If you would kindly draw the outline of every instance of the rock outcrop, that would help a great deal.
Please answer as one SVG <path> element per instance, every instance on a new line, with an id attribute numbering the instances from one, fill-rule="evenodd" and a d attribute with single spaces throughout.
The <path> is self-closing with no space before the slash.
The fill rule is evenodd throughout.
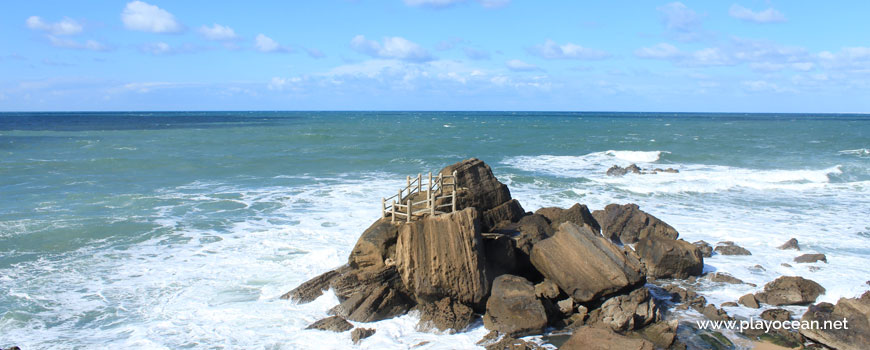
<path id="1" fill-rule="evenodd" d="M 419 301 L 435 301 L 447 297 L 464 304 L 472 306 L 483 304 L 489 291 L 489 282 L 486 271 L 485 252 L 477 211 L 472 208 L 466 209 L 448 214 L 431 217 L 405 224 L 401 226 L 396 246 L 396 262 L 399 276 L 407 289 Z"/>
<path id="2" fill-rule="evenodd" d="M 626 337 L 618 334 L 609 329 L 596 327 L 582 327 L 574 332 L 567 342 L 559 349 L 564 350 L 610 350 L 614 349 L 627 350 L 654 350 L 654 344 L 646 340 Z"/>
<path id="3" fill-rule="evenodd" d="M 482 215 L 482 223 L 485 231 L 491 231 L 498 224 L 503 222 L 507 223 L 516 222 L 522 218 L 526 213 L 520 204 L 515 198 L 508 201 L 488 210 L 484 211 Z"/>
<path id="4" fill-rule="evenodd" d="M 371 336 L 375 334 L 376 330 L 375 329 L 361 328 L 357 328 L 352 330 L 351 334 L 351 338 L 354 344 L 359 344 L 362 340 Z"/>
<path id="5" fill-rule="evenodd" d="M 541 208 L 534 213 L 544 216 L 551 224 L 553 231 L 557 230 L 560 225 L 565 222 L 571 222 L 580 226 L 589 225 L 596 232 L 600 232 L 601 228 L 599 224 L 593 216 L 586 205 L 575 203 L 572 207 L 565 209 L 554 207 Z"/>
<path id="6" fill-rule="evenodd" d="M 858 298 L 842 298 L 834 305 L 827 303 L 821 303 L 810 306 L 801 319 L 802 322 L 816 322 L 821 326 L 815 327 L 801 328 L 800 332 L 804 336 L 828 347 L 839 350 L 853 350 L 866 349 L 870 343 L 870 292 L 866 292 Z M 829 327 L 823 327 L 826 323 Z"/>
<path id="7" fill-rule="evenodd" d="M 738 246 L 732 242 L 728 241 L 724 242 L 720 242 L 718 246 L 715 247 L 714 251 L 721 255 L 730 255 L 732 256 L 737 255 L 752 255 L 750 251 L 742 247 Z"/>
<path id="8" fill-rule="evenodd" d="M 317 321 L 308 326 L 306 329 L 316 329 L 337 332 L 344 332 L 349 330 L 353 328 L 353 325 L 348 322 L 343 318 L 338 316 L 332 316 Z"/>
<path id="9" fill-rule="evenodd" d="M 501 275 L 493 282 L 492 294 L 486 304 L 486 312 L 483 317 L 485 327 L 490 330 L 516 337 L 540 333 L 547 324 L 547 316 L 541 301 L 536 298 L 534 285 L 523 277 L 511 275 Z"/>
<path id="10" fill-rule="evenodd" d="M 745 306 L 750 308 L 757 309 L 760 307 L 757 300 L 753 294 L 746 294 L 738 299 L 738 303 Z"/>
<path id="11" fill-rule="evenodd" d="M 388 258 L 395 259 L 395 246 L 398 235 L 398 226 L 391 224 L 389 218 L 381 218 L 373 223 L 370 227 L 365 230 L 356 243 L 349 257 L 348 262 L 351 267 L 357 269 L 365 269 L 372 268 L 377 269 L 383 267 Z"/>
<path id="12" fill-rule="evenodd" d="M 475 317 L 473 310 L 469 307 L 446 297 L 433 303 L 422 303 L 417 306 L 420 313 L 420 320 L 417 327 L 422 330 L 428 330 L 433 328 L 441 331 L 460 332 L 464 330 L 471 324 Z"/>
<path id="13" fill-rule="evenodd" d="M 827 263 L 827 259 L 825 255 L 826 254 L 804 254 L 799 256 L 794 259 L 794 262 L 799 263 L 814 263 L 820 261 Z"/>
<path id="14" fill-rule="evenodd" d="M 390 318 L 401 315 L 407 312 L 413 304 L 404 288 L 394 266 L 387 266 L 376 270 L 350 270 L 332 280 L 331 286 L 342 303 L 330 310 L 331 313 L 358 322 L 372 322 Z"/>
<path id="15" fill-rule="evenodd" d="M 791 238 L 782 245 L 778 247 L 778 249 L 783 250 L 794 250 L 801 251 L 798 240 L 795 238 Z"/>
<path id="16" fill-rule="evenodd" d="M 329 289 L 331 284 L 334 279 L 346 273 L 350 270 L 350 266 L 346 265 L 336 269 L 328 271 L 309 280 L 303 283 L 297 287 L 281 296 L 280 299 L 288 299 L 298 303 L 307 303 L 312 301 L 321 296 L 323 292 Z"/>
<path id="17" fill-rule="evenodd" d="M 439 172 L 444 175 L 451 175 L 455 170 L 457 174 L 456 183 L 458 188 L 457 193 L 457 210 L 461 210 L 467 208 L 475 208 L 482 213 L 486 211 L 494 208 L 512 199 L 508 187 L 502 183 L 494 176 L 490 167 L 482 161 L 476 158 L 471 158 L 446 167 Z"/>
<path id="18" fill-rule="evenodd" d="M 626 295 L 621 295 L 613 297 L 604 302 L 594 315 L 590 315 L 596 319 L 589 323 L 606 326 L 615 331 L 622 332 L 638 329 L 660 320 L 659 308 L 651 296 L 648 288 L 639 288 Z"/>
<path id="19" fill-rule="evenodd" d="M 701 240 L 699 241 L 693 242 L 693 243 L 699 250 L 704 258 L 708 258 L 712 257 L 713 249 L 713 247 L 708 243 L 705 241 Z"/>
<path id="20" fill-rule="evenodd" d="M 609 204 L 603 210 L 592 212 L 593 216 L 600 226 L 602 234 L 607 237 L 616 242 L 620 242 L 624 244 L 632 244 L 645 237 L 650 236 L 654 236 L 672 239 L 677 239 L 679 235 L 675 229 L 666 223 L 651 215 L 643 211 L 635 204 L 617 205 L 619 204 Z"/>
<path id="21" fill-rule="evenodd" d="M 624 250 L 593 231 L 587 226 L 581 227 L 569 221 L 561 225 L 554 236 L 541 241 L 532 248 L 531 262 L 540 273 L 554 282 L 577 302 L 585 302 L 612 295 L 620 291 L 638 286 L 646 281 L 640 262 L 631 256 L 626 254 Z"/>
<path id="22" fill-rule="evenodd" d="M 701 275 L 703 268 L 703 258 L 701 253 L 697 246 L 683 240 L 677 240 L 655 236 L 646 236 L 639 241 L 635 247 L 636 251 L 646 267 L 647 275 L 657 278 L 678 278 L 682 279 L 691 276 L 697 276 Z"/>
<path id="23" fill-rule="evenodd" d="M 764 291 L 755 294 L 756 299 L 764 303 L 777 306 L 784 305 L 804 305 L 814 302 L 819 295 L 825 293 L 825 289 L 816 282 L 797 276 L 783 276 L 769 283 L 764 286 Z"/>

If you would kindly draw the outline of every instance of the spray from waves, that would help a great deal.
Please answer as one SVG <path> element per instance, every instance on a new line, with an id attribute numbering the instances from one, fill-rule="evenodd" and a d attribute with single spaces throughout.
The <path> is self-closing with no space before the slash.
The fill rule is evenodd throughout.
<path id="1" fill-rule="evenodd" d="M 862 158 L 869 157 L 870 157 L 870 149 L 864 148 L 860 148 L 862 149 L 843 150 L 838 152 L 839 154 L 848 155 L 854 155 Z"/>
<path id="2" fill-rule="evenodd" d="M 581 156 L 555 156 L 551 155 L 510 157 L 504 160 L 502 164 L 524 171 L 563 178 L 584 178 L 600 184 L 612 186 L 631 192 L 644 194 L 661 193 L 712 193 L 739 189 L 762 190 L 782 190 L 803 191 L 834 187 L 847 187 L 862 190 L 870 190 L 866 182 L 855 182 L 837 183 L 830 181 L 832 177 L 843 174 L 843 168 L 839 165 L 823 169 L 807 169 L 789 170 L 785 169 L 763 170 L 720 165 L 694 164 L 668 164 L 668 167 L 679 169 L 679 173 L 664 173 L 640 175 L 630 174 L 623 177 L 606 176 L 606 169 L 615 164 L 624 166 L 630 163 L 636 163 L 645 169 L 663 167 L 657 163 L 666 152 L 607 151 L 596 152 Z"/>

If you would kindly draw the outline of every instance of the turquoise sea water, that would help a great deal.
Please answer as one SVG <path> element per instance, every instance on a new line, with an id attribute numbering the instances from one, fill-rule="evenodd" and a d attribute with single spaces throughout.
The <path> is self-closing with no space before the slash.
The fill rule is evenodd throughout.
<path id="1" fill-rule="evenodd" d="M 822 300 L 852 297 L 867 289 L 870 242 L 870 115 L 475 112 L 158 112 L 150 113 L 0 113 L 0 347 L 17 344 L 26 349 L 116 347 L 157 349 L 238 347 L 279 349 L 352 346 L 348 337 L 303 330 L 309 323 L 324 316 L 335 300 L 330 294 L 309 305 L 296 305 L 276 298 L 306 279 L 343 263 L 358 235 L 379 213 L 380 198 L 393 194 L 409 175 L 431 171 L 474 156 L 487 162 L 527 210 L 581 202 L 596 210 L 609 203 L 633 203 L 673 225 L 685 240 L 734 241 L 753 252 L 753 256 L 707 258 L 705 269 L 724 271 L 760 286 L 781 275 L 801 275 L 817 281 L 829 290 Z M 362 348 L 404 348 L 429 340 L 434 348 L 470 348 L 486 332 L 480 327 L 459 336 L 416 332 L 414 315 L 376 323 L 377 333 Z M 781 266 L 799 253 L 774 249 L 792 236 L 799 239 L 805 251 L 826 253 L 829 263 L 812 272 L 807 265 Z M 645 168 L 674 167 L 681 173 L 605 177 L 607 167 L 635 163 Z M 714 302 L 730 301 L 757 288 L 713 285 L 701 293 Z M 759 263 L 766 271 L 748 269 Z"/>

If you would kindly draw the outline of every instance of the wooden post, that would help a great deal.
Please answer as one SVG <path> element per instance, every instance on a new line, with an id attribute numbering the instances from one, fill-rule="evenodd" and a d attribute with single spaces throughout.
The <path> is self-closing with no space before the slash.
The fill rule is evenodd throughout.
<path id="1" fill-rule="evenodd" d="M 436 182 L 439 186 L 439 192 L 440 190 L 443 196 L 443 177 L 441 173 L 438 174 L 437 182 Z"/>
<path id="2" fill-rule="evenodd" d="M 382 208 L 382 217 L 386 217 L 386 209 L 385 200 L 382 196 L 381 202 Z"/>
<path id="3" fill-rule="evenodd" d="M 391 214 L 391 223 L 393 223 L 395 222 L 396 214 L 396 200 L 394 200 L 392 201 Z"/>
<path id="4" fill-rule="evenodd" d="M 456 210 L 456 187 L 454 184 L 452 194 L 452 212 L 455 212 Z M 455 177 L 454 180 L 455 182 Z"/>
<path id="5" fill-rule="evenodd" d="M 418 173 L 417 182 L 417 192 L 419 192 L 421 191 L 422 183 L 421 178 L 422 174 L 420 173 Z"/>
<path id="6" fill-rule="evenodd" d="M 411 180 L 410 176 L 406 176 L 407 178 L 407 187 L 406 187 L 409 191 L 409 193 L 410 195 Z"/>
<path id="7" fill-rule="evenodd" d="M 452 174 L 453 179 L 452 183 L 453 183 L 454 192 L 456 188 L 457 178 L 457 171 L 454 170 Z"/>
<path id="8" fill-rule="evenodd" d="M 400 203 L 401 203 L 402 199 L 402 189 L 400 189 L 399 191 L 398 189 L 397 197 L 396 201 Z"/>
<path id="9" fill-rule="evenodd" d="M 407 213 L 406 222 L 408 222 L 408 224 L 411 220 L 411 208 L 412 202 L 411 204 L 411 199 L 408 199 L 407 204 Z"/>

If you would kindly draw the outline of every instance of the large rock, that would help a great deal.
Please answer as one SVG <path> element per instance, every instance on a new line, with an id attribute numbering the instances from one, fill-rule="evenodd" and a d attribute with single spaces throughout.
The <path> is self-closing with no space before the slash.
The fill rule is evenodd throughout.
<path id="1" fill-rule="evenodd" d="M 701 253 L 703 257 L 707 258 L 712 257 L 713 249 L 713 248 L 710 244 L 705 241 L 701 240 L 692 243 L 698 248 Z"/>
<path id="2" fill-rule="evenodd" d="M 491 209 L 483 212 L 482 217 L 483 231 L 488 232 L 498 224 L 502 222 L 517 222 L 525 215 L 525 211 L 516 199 L 512 199 Z"/>
<path id="3" fill-rule="evenodd" d="M 548 207 L 539 209 L 535 213 L 543 216 L 547 218 L 554 230 L 556 230 L 563 222 L 572 222 L 580 226 L 587 225 L 591 226 L 595 232 L 600 232 L 601 228 L 599 224 L 585 205 L 577 203 L 568 209 L 564 209 L 556 207 Z"/>
<path id="4" fill-rule="evenodd" d="M 648 236 L 641 239 L 635 247 L 636 251 L 640 256 L 646 267 L 647 274 L 656 278 L 674 278 L 683 279 L 688 277 L 701 275 L 703 268 L 703 258 L 701 253 L 697 246 L 683 240 L 676 240 L 654 236 Z"/>
<path id="5" fill-rule="evenodd" d="M 760 307 L 757 300 L 753 294 L 746 294 L 738 299 L 738 303 L 750 308 L 757 309 Z"/>
<path id="6" fill-rule="evenodd" d="M 661 319 L 658 307 L 647 288 L 639 288 L 626 295 L 621 295 L 613 297 L 609 299 L 601 305 L 596 322 L 609 327 L 614 331 L 623 332 L 642 328 Z"/>
<path id="7" fill-rule="evenodd" d="M 582 227 L 570 222 L 562 224 L 554 236 L 539 242 L 532 249 L 531 262 L 544 276 L 553 281 L 564 291 L 578 302 L 587 302 L 641 285 L 646 281 L 640 262 L 627 254 L 623 249 L 593 231 L 587 226 Z"/>
<path id="8" fill-rule="evenodd" d="M 448 166 L 441 170 L 441 174 L 446 175 L 451 175 L 455 170 L 457 174 L 456 182 L 457 184 L 457 210 L 474 207 L 483 212 L 494 208 L 512 199 L 507 186 L 502 183 L 494 176 L 490 167 L 482 161 L 476 158 L 471 158 Z"/>
<path id="9" fill-rule="evenodd" d="M 395 246 L 398 234 L 398 226 L 390 223 L 390 220 L 382 218 L 373 223 L 369 228 L 365 230 L 358 240 L 349 257 L 349 265 L 353 268 L 360 269 L 373 268 L 377 269 L 383 267 L 386 259 L 395 257 Z"/>
<path id="10" fill-rule="evenodd" d="M 654 350 L 654 344 L 644 339 L 631 338 L 617 334 L 610 329 L 594 327 L 582 327 L 574 332 L 570 338 L 559 348 L 562 350 L 612 350 L 616 349 L 623 350 Z"/>
<path id="11" fill-rule="evenodd" d="M 650 236 L 654 236 L 672 239 L 677 239 L 679 235 L 677 231 L 671 226 L 652 215 L 640 210 L 636 204 L 629 204 L 623 205 L 611 204 L 606 206 L 603 211 L 597 211 L 592 214 L 600 225 L 603 235 L 615 241 L 621 242 L 624 244 L 632 244 L 645 237 Z"/>
<path id="12" fill-rule="evenodd" d="M 427 330 L 433 328 L 443 331 L 462 331 L 468 327 L 474 319 L 474 314 L 471 308 L 460 303 L 452 301 L 450 298 L 446 297 L 433 303 L 424 303 L 417 306 L 420 311 L 420 320 L 418 326 L 421 330 Z"/>
<path id="13" fill-rule="evenodd" d="M 550 226 L 550 222 L 543 215 L 535 214 L 523 216 L 517 223 L 503 222 L 496 226 L 493 231 L 511 236 L 516 241 L 516 247 L 526 255 L 530 254 L 532 246 L 541 240 L 545 239 L 553 235 L 556 231 Z"/>
<path id="14" fill-rule="evenodd" d="M 340 304 L 331 309 L 330 313 L 358 322 L 373 322 L 398 316 L 407 312 L 413 304 L 406 292 L 399 278 L 395 267 L 389 266 L 381 269 L 368 271 L 364 270 L 351 270 L 332 280 L 331 285 L 336 295 L 340 299 Z"/>
<path id="15" fill-rule="evenodd" d="M 825 288 L 813 281 L 797 276 L 783 276 L 765 285 L 764 291 L 756 294 L 756 299 L 764 303 L 777 306 L 782 305 L 804 305 L 814 302 L 819 295 L 825 293 Z"/>
<path id="16" fill-rule="evenodd" d="M 870 344 L 870 292 L 865 292 L 860 298 L 842 298 L 834 305 L 827 303 L 821 303 L 810 306 L 801 319 L 802 322 L 818 322 L 819 327 L 802 327 L 800 333 L 806 337 L 834 349 L 841 350 L 852 350 L 867 349 Z M 838 323 L 842 329 L 833 329 Z M 823 327 L 826 323 L 829 327 Z"/>
<path id="17" fill-rule="evenodd" d="M 814 263 L 820 261 L 827 263 L 827 260 L 825 254 L 804 254 L 802 255 L 797 257 L 793 260 L 797 263 Z"/>
<path id="18" fill-rule="evenodd" d="M 535 297 L 535 288 L 531 282 L 522 277 L 511 275 L 501 275 L 493 282 L 492 294 L 486 304 L 486 312 L 483 318 L 484 324 L 487 329 L 514 336 L 523 336 L 542 332 L 547 323 L 547 316 L 541 301 Z"/>
<path id="19" fill-rule="evenodd" d="M 349 265 L 345 265 L 334 270 L 328 271 L 305 282 L 280 297 L 282 299 L 289 299 L 295 302 L 304 304 L 312 301 L 321 296 L 324 291 L 328 290 L 333 280 L 350 270 Z"/>
<path id="20" fill-rule="evenodd" d="M 411 295 L 415 296 L 419 302 L 427 301 L 432 302 L 448 297 L 463 304 L 475 307 L 483 304 L 489 290 L 485 258 L 485 251 L 477 212 L 470 207 L 450 214 L 428 217 L 401 226 L 396 249 L 396 260 L 399 276 Z"/>

